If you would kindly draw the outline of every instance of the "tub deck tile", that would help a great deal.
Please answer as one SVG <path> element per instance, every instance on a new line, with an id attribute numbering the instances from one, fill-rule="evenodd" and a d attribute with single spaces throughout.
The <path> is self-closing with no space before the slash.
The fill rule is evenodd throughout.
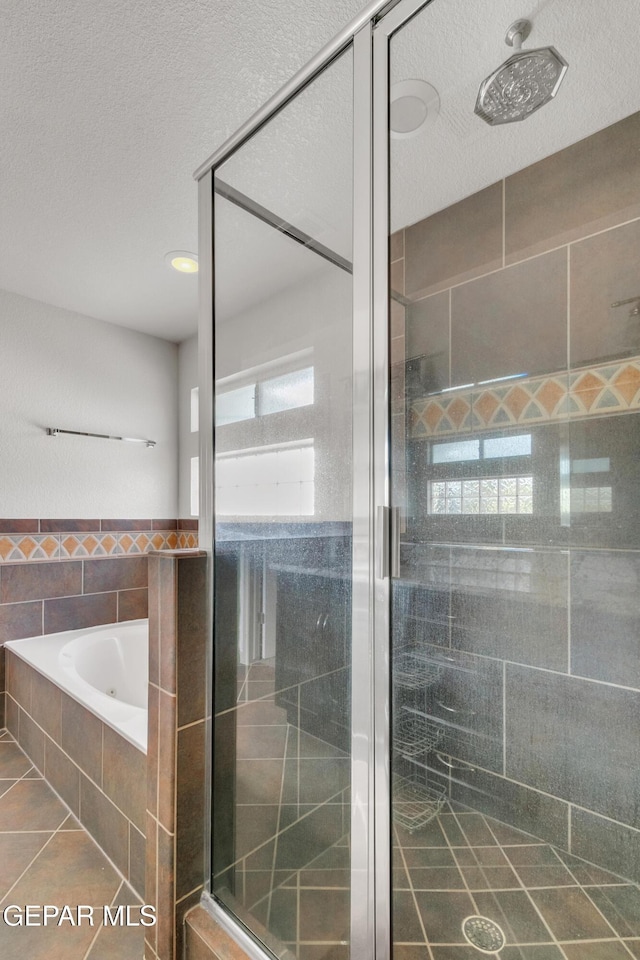
<path id="1" fill-rule="evenodd" d="M 0 833 L 10 832 L 55 831 L 66 819 L 68 811 L 42 778 L 32 779 L 24 778 L 16 782 L 12 788 L 0 797 Z"/>
<path id="2" fill-rule="evenodd" d="M 104 906 L 130 905 L 132 921 L 140 900 L 127 885 L 100 849 L 26 758 L 10 734 L 3 730 L 0 734 L 0 914 L 8 904 L 54 905 L 76 907 L 81 904 L 93 907 L 93 926 L 86 921 L 79 925 L 15 926 L 0 923 L 0 956 L 4 960 L 102 960 L 139 960 L 143 951 L 144 927 L 104 927 L 102 923 Z"/>
<path id="3" fill-rule="evenodd" d="M 30 761 L 18 746 L 17 744 L 9 740 L 0 742 L 0 781 L 21 779 L 28 772 L 32 765 Z"/>

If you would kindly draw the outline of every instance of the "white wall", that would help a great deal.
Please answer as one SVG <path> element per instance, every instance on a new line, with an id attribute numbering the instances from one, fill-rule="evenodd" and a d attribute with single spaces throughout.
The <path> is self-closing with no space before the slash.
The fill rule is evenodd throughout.
<path id="1" fill-rule="evenodd" d="M 191 389 L 198 386 L 198 339 L 196 335 L 182 342 L 178 349 L 178 388 L 179 432 L 178 478 L 178 517 L 188 519 L 191 515 L 190 501 L 191 467 L 191 458 L 198 456 L 199 433 L 191 431 Z"/>
<path id="2" fill-rule="evenodd" d="M 302 351 L 308 351 L 299 367 L 314 366 L 315 401 L 313 405 L 256 419 L 216 427 L 216 445 L 219 453 L 313 437 L 315 452 L 315 516 L 303 519 L 329 521 L 352 519 L 351 471 L 352 435 L 352 292 L 351 275 L 307 252 L 306 257 L 314 256 L 317 266 L 314 273 L 237 316 L 218 322 L 215 333 L 216 379 L 237 375 L 258 365 L 273 364 L 273 375 L 278 375 L 280 359 Z"/>
<path id="3" fill-rule="evenodd" d="M 177 345 L 0 290 L 0 516 L 8 518 L 175 518 L 177 507 Z M 158 441 L 154 449 L 142 445 L 71 436 L 47 437 L 44 428 L 48 426 L 83 431 L 148 438 Z"/>

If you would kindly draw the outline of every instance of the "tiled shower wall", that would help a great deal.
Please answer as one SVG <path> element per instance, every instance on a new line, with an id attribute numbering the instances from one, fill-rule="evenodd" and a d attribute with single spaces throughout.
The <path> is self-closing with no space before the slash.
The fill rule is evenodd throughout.
<path id="1" fill-rule="evenodd" d="M 422 694 L 425 713 L 455 723 L 427 765 L 446 773 L 442 760 L 455 764 L 447 782 L 454 798 L 636 880 L 640 861 L 637 798 L 640 794 L 640 660 L 638 656 L 640 563 L 640 458 L 640 317 L 633 315 L 634 303 L 613 307 L 615 302 L 640 295 L 640 114 L 636 114 L 400 232 L 392 237 L 392 286 L 403 300 L 392 305 L 392 357 L 395 497 L 406 504 L 407 527 L 402 550 L 402 582 L 396 585 L 394 603 L 395 643 L 420 644 L 442 665 L 435 684 Z M 433 482 L 532 477 L 533 497 L 530 513 L 472 514 L 462 498 L 446 506 L 434 497 Z M 531 456 L 465 461 L 464 456 L 434 466 L 432 452 L 436 442 L 531 434 Z"/>
<path id="2" fill-rule="evenodd" d="M 147 617 L 147 551 L 161 549 L 197 547 L 197 520 L 30 519 L 1 519 L 0 524 L 0 729 L 5 723 L 4 642 L 19 638 Z"/>

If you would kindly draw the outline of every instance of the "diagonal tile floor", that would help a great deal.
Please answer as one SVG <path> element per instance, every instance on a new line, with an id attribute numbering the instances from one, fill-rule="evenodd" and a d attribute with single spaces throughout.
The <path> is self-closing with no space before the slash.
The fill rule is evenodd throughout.
<path id="1" fill-rule="evenodd" d="M 640 891 L 636 885 L 481 814 L 451 807 L 414 834 L 394 826 L 394 960 L 478 960 L 489 955 L 499 960 L 627 960 L 640 958 Z M 348 960 L 349 916 L 349 850 L 345 840 L 333 846 L 304 869 L 288 876 L 269 896 L 270 924 L 298 960 Z M 461 932 L 462 920 L 477 913 L 499 923 L 507 941 L 500 953 L 486 954 L 467 944 Z M 327 941 L 327 916 L 332 918 L 334 937 Z"/>
<path id="2" fill-rule="evenodd" d="M 394 824 L 393 914 L 395 941 L 393 960 L 476 960 L 488 955 L 507 960 L 640 960 L 640 890 L 634 884 L 497 821 L 465 808 L 449 805 L 435 818 L 413 834 Z M 267 663 L 239 678 L 238 699 L 247 715 L 239 722 L 239 786 L 250 795 L 237 794 L 239 813 L 246 812 L 253 831 L 247 835 L 247 848 L 258 848 L 242 863 L 241 907 L 276 936 L 297 960 L 349 960 L 349 851 L 346 837 L 326 847 L 300 870 L 264 869 L 277 861 L 269 856 L 267 865 L 255 861 L 260 848 L 256 829 L 272 836 L 268 812 L 280 824 L 286 795 L 282 793 L 284 744 L 295 734 L 296 753 L 299 757 L 302 733 L 291 728 L 271 699 L 274 684 Z M 483 953 L 468 944 L 462 933 L 462 920 L 480 914 L 500 924 L 507 942 L 498 954 Z M 303 780 L 316 789 L 313 776 L 321 742 L 311 738 L 309 769 L 304 771 Z M 313 794 L 330 808 L 331 797 Z M 324 766 L 321 785 L 327 786 Z M 314 825 L 309 824 L 306 841 Z"/>
<path id="3" fill-rule="evenodd" d="M 144 929 L 139 926 L 103 927 L 102 922 L 103 906 L 131 905 L 131 921 L 136 921 L 136 907 L 140 902 L 96 844 L 52 791 L 8 732 L 0 732 L 0 957 L 4 960 L 142 960 Z M 77 907 L 81 904 L 94 907 L 94 926 L 84 920 L 81 925 L 65 922 L 59 926 L 41 924 L 13 926 L 2 920 L 6 906 L 27 904 Z M 12 921 L 19 915 L 14 909 L 5 915 Z"/>
<path id="4" fill-rule="evenodd" d="M 640 956 L 640 890 L 634 884 L 556 849 L 534 837 L 467 809 L 451 807 L 413 834 L 396 825 L 394 851 L 394 920 L 396 947 L 393 960 L 477 960 L 484 954 L 467 943 L 462 933 L 462 920 L 474 914 L 496 921 L 505 934 L 506 946 L 496 955 L 501 960 L 629 960 Z"/>
<path id="5" fill-rule="evenodd" d="M 506 960 L 640 960 L 640 890 L 632 883 L 488 817 L 461 807 L 447 805 L 438 816 L 414 833 L 394 824 L 393 916 L 395 940 L 393 960 L 473 960 L 489 955 Z M 286 714 L 273 702 L 273 665 L 267 662 L 254 665 L 238 677 L 237 852 L 245 858 L 236 864 L 235 888 L 239 897 L 238 910 L 279 938 L 280 944 L 299 960 L 348 960 L 349 906 L 348 769 L 338 784 L 327 775 L 347 762 L 340 752 L 307 735 L 288 724 Z M 293 796 L 299 812 L 303 786 L 305 797 L 330 815 L 336 802 L 346 804 L 342 820 L 342 839 L 322 845 L 322 833 L 309 818 L 306 825 L 305 847 L 316 846 L 316 855 L 300 869 L 286 869 L 275 851 L 286 847 L 288 818 Z M 462 920 L 475 914 L 491 919 L 503 929 L 506 943 L 499 953 L 487 954 L 469 945 L 462 934 Z M 291 772 L 297 792 L 285 789 Z M 276 823 L 286 828 L 274 838 Z"/>

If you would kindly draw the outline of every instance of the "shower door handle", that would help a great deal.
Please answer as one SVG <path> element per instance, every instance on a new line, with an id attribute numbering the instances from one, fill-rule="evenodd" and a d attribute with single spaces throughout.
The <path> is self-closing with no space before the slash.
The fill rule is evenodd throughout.
<path id="1" fill-rule="evenodd" d="M 377 575 L 379 579 L 394 578 L 399 578 L 400 574 L 400 511 L 398 507 L 391 507 L 379 506 L 377 513 L 377 534 L 378 546 Z"/>
<path id="2" fill-rule="evenodd" d="M 390 510 L 390 578 L 400 578 L 400 507 L 392 507 Z"/>
<path id="3" fill-rule="evenodd" d="M 376 525 L 377 551 L 377 575 L 378 579 L 386 579 L 389 575 L 389 508 L 384 506 L 379 506 L 377 510 Z"/>

